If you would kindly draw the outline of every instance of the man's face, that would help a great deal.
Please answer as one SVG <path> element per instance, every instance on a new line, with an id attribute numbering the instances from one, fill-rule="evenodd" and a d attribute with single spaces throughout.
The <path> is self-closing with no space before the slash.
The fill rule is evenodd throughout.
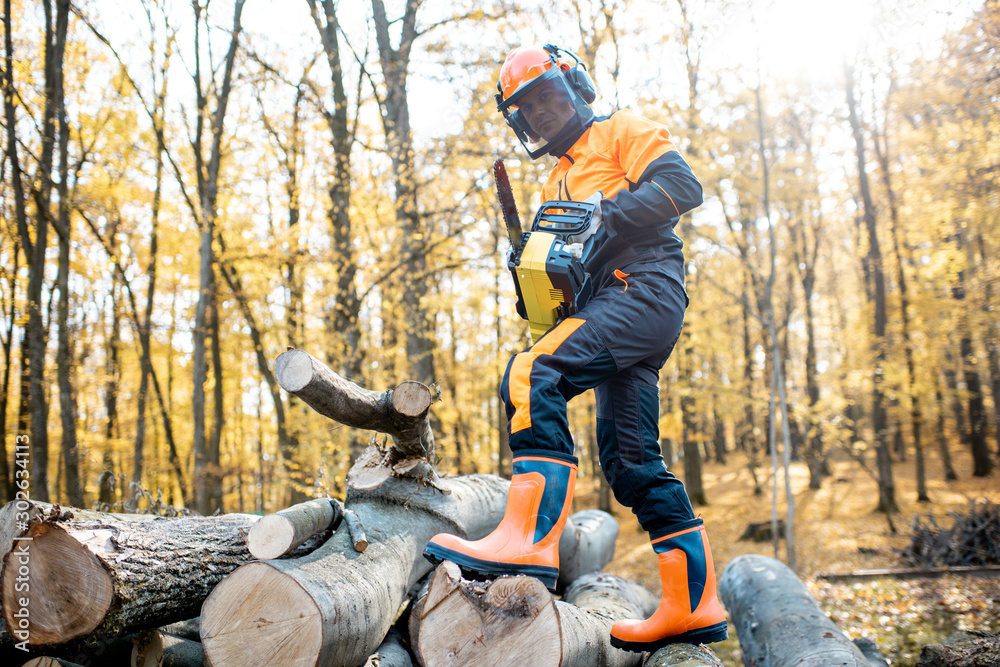
<path id="1" fill-rule="evenodd" d="M 551 141 L 576 114 L 576 110 L 569 95 L 562 82 L 547 81 L 525 94 L 523 99 L 518 106 L 531 126 L 544 140 Z"/>

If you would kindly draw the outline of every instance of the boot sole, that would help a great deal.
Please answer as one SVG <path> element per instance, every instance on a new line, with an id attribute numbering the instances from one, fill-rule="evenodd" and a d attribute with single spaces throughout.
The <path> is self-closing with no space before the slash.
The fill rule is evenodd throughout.
<path id="1" fill-rule="evenodd" d="M 446 560 L 456 563 L 464 575 L 470 578 L 478 580 L 488 580 L 507 575 L 508 576 L 526 575 L 539 579 L 550 591 L 555 592 L 559 569 L 546 566 L 523 564 L 506 563 L 497 561 L 487 561 L 463 554 L 437 545 L 429 542 L 422 555 L 433 564 L 437 565 Z"/>
<path id="2" fill-rule="evenodd" d="M 623 640 L 611 634 L 610 642 L 613 647 L 633 652 L 652 652 L 667 645 L 679 643 L 697 644 L 711 644 L 725 640 L 728 636 L 726 620 L 722 622 L 676 635 L 666 637 L 650 642 L 635 642 Z"/>

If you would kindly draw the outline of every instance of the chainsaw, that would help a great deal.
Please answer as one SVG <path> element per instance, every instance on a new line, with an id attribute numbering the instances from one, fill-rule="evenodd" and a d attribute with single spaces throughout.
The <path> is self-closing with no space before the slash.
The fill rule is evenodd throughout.
<path id="1" fill-rule="evenodd" d="M 517 298 L 517 313 L 528 321 L 531 338 L 533 343 L 557 323 L 583 309 L 592 294 L 591 277 L 584 267 L 594 247 L 594 236 L 590 237 L 584 244 L 570 242 L 570 238 L 589 229 L 596 209 L 596 203 L 557 200 L 545 202 L 539 207 L 529 231 L 523 232 L 511 188 L 502 159 L 497 159 L 493 167 L 498 196 L 511 245 L 507 265 L 513 277 Z"/>

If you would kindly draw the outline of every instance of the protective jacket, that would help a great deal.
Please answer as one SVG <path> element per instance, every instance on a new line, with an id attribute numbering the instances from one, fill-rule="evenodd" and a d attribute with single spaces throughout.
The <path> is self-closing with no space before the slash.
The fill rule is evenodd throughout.
<path id="1" fill-rule="evenodd" d="M 609 116 L 596 119 L 572 146 L 557 156 L 559 160 L 542 189 L 542 200 L 583 200 L 600 190 L 604 194 L 601 206 L 604 225 L 595 238 L 595 246 L 600 249 L 590 257 L 587 267 L 597 289 L 615 282 L 614 271 L 662 273 L 684 286 L 683 243 L 674 232 L 679 217 L 702 203 L 702 187 L 688 165 L 678 152 L 666 127 L 622 109 Z"/>

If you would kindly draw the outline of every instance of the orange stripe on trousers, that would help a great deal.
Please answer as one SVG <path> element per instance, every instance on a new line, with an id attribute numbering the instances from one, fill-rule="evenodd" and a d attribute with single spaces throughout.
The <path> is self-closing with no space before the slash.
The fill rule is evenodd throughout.
<path id="1" fill-rule="evenodd" d="M 552 355 L 562 343 L 587 320 L 572 318 L 564 321 L 550 331 L 528 350 L 516 355 L 511 368 L 508 384 L 510 398 L 515 410 L 511 423 L 511 434 L 531 427 L 530 404 L 530 376 L 535 360 L 542 355 Z"/>

